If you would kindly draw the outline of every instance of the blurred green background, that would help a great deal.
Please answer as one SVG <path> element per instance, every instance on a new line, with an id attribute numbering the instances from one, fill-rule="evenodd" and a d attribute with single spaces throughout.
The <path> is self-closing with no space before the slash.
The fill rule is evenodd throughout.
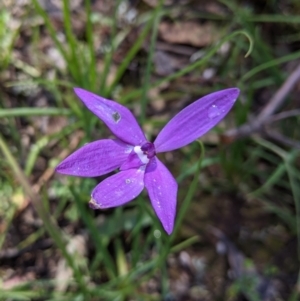
<path id="1" fill-rule="evenodd" d="M 0 5 L 0 300 L 164 300 L 168 301 L 195 300 L 300 300 L 300 176 L 299 165 L 300 133 L 300 2 L 296 0 L 237 1 L 233 0 L 206 1 L 198 0 L 75 0 L 1 0 Z M 160 157 L 177 179 L 179 187 L 175 232 L 170 236 L 165 234 L 151 207 L 146 191 L 126 206 L 103 211 L 92 211 L 88 206 L 91 189 L 107 176 L 91 179 L 83 179 L 55 174 L 53 167 L 84 143 L 112 136 L 104 124 L 85 108 L 73 92 L 72 87 L 80 87 L 127 105 L 138 119 L 149 139 L 153 141 L 159 131 L 177 112 L 205 94 L 229 87 L 240 87 L 241 94 L 232 111 L 220 124 L 197 142 L 171 153 L 163 153 Z"/>

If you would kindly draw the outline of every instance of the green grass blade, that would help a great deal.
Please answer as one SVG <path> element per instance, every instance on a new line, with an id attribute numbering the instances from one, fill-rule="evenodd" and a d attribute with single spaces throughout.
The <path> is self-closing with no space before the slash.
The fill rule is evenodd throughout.
<path id="1" fill-rule="evenodd" d="M 68 109 L 56 108 L 41 108 L 21 107 L 23 108 L 18 108 L 0 109 L 0 118 L 15 117 L 23 117 L 42 116 L 67 116 L 71 115 L 72 111 Z"/>
<path id="2" fill-rule="evenodd" d="M 153 26 L 151 38 L 150 42 L 150 46 L 147 61 L 145 75 L 143 85 L 141 96 L 141 107 L 140 124 L 144 124 L 145 120 L 146 108 L 147 104 L 148 96 L 147 94 L 149 89 L 150 83 L 151 67 L 152 67 L 155 48 L 158 32 L 158 26 L 160 22 L 162 16 L 161 11 L 164 1 L 165 0 L 160 0 L 157 6 L 156 7 L 153 17 Z"/>
<path id="3" fill-rule="evenodd" d="M 238 35 L 244 35 L 248 38 L 249 38 L 249 34 L 248 33 L 244 31 L 238 30 L 229 35 L 224 38 L 207 52 L 205 56 L 200 60 L 195 62 L 180 70 L 171 75 L 164 78 L 153 83 L 152 87 L 157 87 L 164 83 L 169 82 L 182 76 L 202 66 L 206 63 L 207 63 L 210 58 L 213 57 L 223 44 L 231 40 Z M 121 101 L 122 103 L 126 103 L 131 99 L 139 97 L 142 93 L 142 89 L 138 89 L 130 93 L 125 96 L 122 97 Z M 252 39 L 249 40 L 250 44 L 249 49 L 245 56 L 248 56 L 251 51 L 253 47 L 253 43 Z"/>

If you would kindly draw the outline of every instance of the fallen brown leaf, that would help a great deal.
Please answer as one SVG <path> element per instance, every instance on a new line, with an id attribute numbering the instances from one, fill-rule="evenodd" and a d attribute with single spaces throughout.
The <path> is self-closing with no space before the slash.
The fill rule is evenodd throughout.
<path id="1" fill-rule="evenodd" d="M 186 21 L 184 22 L 175 22 L 177 23 L 162 22 L 159 26 L 159 33 L 161 38 L 166 41 L 173 44 L 185 44 L 192 45 L 196 47 L 202 47 L 208 45 L 212 43 L 220 37 L 217 31 L 212 23 L 199 24 L 199 23 L 192 21 Z"/>

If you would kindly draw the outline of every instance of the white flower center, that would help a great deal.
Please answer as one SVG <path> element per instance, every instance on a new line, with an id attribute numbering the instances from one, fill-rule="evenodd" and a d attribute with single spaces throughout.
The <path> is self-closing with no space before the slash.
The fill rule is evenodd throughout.
<path id="1" fill-rule="evenodd" d="M 142 151 L 140 146 L 135 146 L 134 149 L 134 151 L 138 156 L 142 163 L 146 164 L 150 161 L 149 160 L 146 154 L 142 153 L 144 152 Z"/>

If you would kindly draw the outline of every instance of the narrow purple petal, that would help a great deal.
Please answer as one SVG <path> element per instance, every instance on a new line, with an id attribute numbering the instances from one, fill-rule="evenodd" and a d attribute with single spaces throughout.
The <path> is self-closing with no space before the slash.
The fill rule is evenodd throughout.
<path id="1" fill-rule="evenodd" d="M 176 204 L 177 192 L 178 186 L 176 181 L 164 164 L 160 162 L 158 158 L 156 157 L 151 159 L 146 168 L 145 176 L 144 180 L 145 182 L 145 186 L 148 192 L 152 205 L 166 232 L 170 235 L 173 231 L 174 223 L 176 212 Z"/>
<path id="2" fill-rule="evenodd" d="M 141 129 L 132 113 L 125 107 L 118 103 L 114 101 L 109 100 L 87 91 L 80 88 L 75 88 L 74 90 L 77 95 L 83 102 L 90 111 L 92 112 L 99 118 L 107 125 L 114 135 L 123 141 L 128 143 L 132 145 L 140 145 L 147 141 L 142 130 Z"/>
<path id="3" fill-rule="evenodd" d="M 129 169 L 138 168 L 146 164 L 144 163 L 143 163 L 137 154 L 133 151 L 129 154 L 129 155 L 126 160 L 120 167 L 120 171 L 126 170 Z"/>
<path id="4" fill-rule="evenodd" d="M 112 171 L 121 166 L 126 160 L 133 147 L 118 140 L 106 139 L 97 141 L 86 144 L 65 159 L 56 167 L 56 171 L 62 174 L 64 174 L 85 177 L 94 177 L 102 175 Z"/>
<path id="5" fill-rule="evenodd" d="M 116 174 L 106 179 L 96 186 L 91 195 L 92 199 L 90 203 L 92 209 L 102 209 L 119 206 L 124 204 L 134 199 L 140 194 L 144 187 L 144 179 L 145 169 L 146 168 L 142 167 L 138 169 L 131 169 L 124 171 L 119 172 Z"/>
<path id="6" fill-rule="evenodd" d="M 207 132 L 223 119 L 230 110 L 235 102 L 239 94 L 239 89 L 235 88 L 231 88 L 212 93 L 199 99 L 178 113 L 175 117 L 171 119 L 158 135 L 154 143 L 155 147 L 157 153 L 169 151 L 180 148 L 190 143 L 206 133 Z"/>

